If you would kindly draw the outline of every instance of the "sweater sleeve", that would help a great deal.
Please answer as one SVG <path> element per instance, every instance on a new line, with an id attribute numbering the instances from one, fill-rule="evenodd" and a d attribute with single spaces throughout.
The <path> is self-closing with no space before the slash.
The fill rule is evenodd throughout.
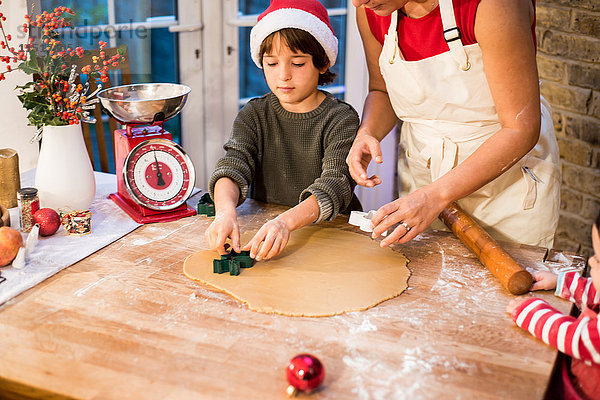
<path id="1" fill-rule="evenodd" d="M 300 194 L 300 201 L 304 200 L 312 194 L 316 199 L 319 206 L 319 216 L 315 223 L 325 220 L 332 220 L 350 204 L 353 195 L 354 183 L 350 175 L 346 159 L 357 132 L 359 124 L 358 113 L 348 105 L 344 110 L 346 114 L 344 118 L 340 118 L 324 135 L 324 155 L 322 161 L 322 173 L 315 181 Z"/>
<path id="2" fill-rule="evenodd" d="M 257 122 L 253 117 L 254 113 L 251 102 L 250 102 L 239 112 L 234 122 L 230 138 L 225 144 L 226 155 L 217 162 L 208 184 L 211 197 L 214 199 L 214 187 L 216 183 L 220 178 L 227 177 L 233 180 L 239 186 L 240 194 L 237 206 L 241 205 L 247 198 L 250 184 L 253 180 L 255 174 L 257 153 Z"/>
<path id="3" fill-rule="evenodd" d="M 593 308 L 600 303 L 600 296 L 599 294 L 593 285 L 591 278 L 582 278 L 579 273 L 575 271 L 570 271 L 566 272 L 563 272 L 558 275 L 555 295 L 568 300 L 576 304 L 581 310 L 584 305 L 588 308 Z"/>
<path id="4" fill-rule="evenodd" d="M 531 298 L 519 305 L 512 316 L 513 321 L 520 327 L 551 346 L 575 358 L 600 364 L 600 325 L 598 319 L 583 316 L 578 319 L 561 313 L 549 305 L 546 301 L 536 298 Z"/>

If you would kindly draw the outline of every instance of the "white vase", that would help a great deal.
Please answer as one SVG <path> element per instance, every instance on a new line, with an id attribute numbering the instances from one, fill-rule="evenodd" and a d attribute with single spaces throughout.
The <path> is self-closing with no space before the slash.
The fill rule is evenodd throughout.
<path id="1" fill-rule="evenodd" d="M 73 210 L 88 210 L 94 199 L 96 187 L 93 169 L 86 148 L 80 123 L 76 125 L 56 126 L 44 126 L 40 152 L 36 169 L 35 182 L 40 201 L 40 207 L 52 208 L 57 211 L 62 208 L 69 208 Z"/>

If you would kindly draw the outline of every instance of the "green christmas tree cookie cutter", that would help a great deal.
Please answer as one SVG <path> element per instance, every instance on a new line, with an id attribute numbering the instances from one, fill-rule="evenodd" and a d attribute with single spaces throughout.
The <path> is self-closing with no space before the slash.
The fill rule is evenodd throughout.
<path id="1" fill-rule="evenodd" d="M 205 193 L 200 199 L 197 206 L 197 211 L 199 215 L 205 215 L 208 217 L 214 217 L 215 215 L 215 208 L 214 203 L 211 198 L 209 193 Z"/>
<path id="2" fill-rule="evenodd" d="M 254 260 L 250 256 L 248 251 L 242 251 L 239 253 L 234 252 L 236 251 L 231 251 L 230 253 L 223 255 L 218 259 L 213 259 L 213 273 L 217 273 L 220 274 L 224 273 L 229 272 L 230 275 L 234 275 L 236 276 L 240 274 L 240 268 L 249 268 L 253 266 Z"/>

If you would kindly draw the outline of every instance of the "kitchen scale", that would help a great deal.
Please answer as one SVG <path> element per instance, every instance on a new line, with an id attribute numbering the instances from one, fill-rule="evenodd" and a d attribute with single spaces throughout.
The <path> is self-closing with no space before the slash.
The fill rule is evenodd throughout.
<path id="1" fill-rule="evenodd" d="M 138 223 L 166 222 L 197 214 L 195 210 L 187 205 L 186 201 L 192 194 L 195 183 L 195 171 L 190 158 L 180 146 L 173 142 L 171 134 L 163 128 L 163 122 L 178 114 L 183 107 L 191 89 L 185 85 L 162 83 L 115 86 L 99 92 L 98 97 L 105 112 L 125 127 L 114 131 L 115 164 L 117 179 L 117 192 L 108 195 L 114 202 Z"/>

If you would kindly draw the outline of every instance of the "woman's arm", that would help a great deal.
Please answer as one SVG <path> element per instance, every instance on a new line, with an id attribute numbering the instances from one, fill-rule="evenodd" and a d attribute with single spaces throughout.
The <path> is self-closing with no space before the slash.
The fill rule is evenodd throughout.
<path id="1" fill-rule="evenodd" d="M 451 171 L 430 185 L 430 192 L 437 194 L 438 201 L 444 206 L 471 194 L 503 173 L 530 151 L 538 141 L 540 126 L 540 109 L 539 86 L 534 44 L 531 31 L 531 25 L 533 9 L 530 0 L 482 0 L 477 10 L 475 25 L 475 34 L 482 51 L 485 73 L 501 124 L 501 129 L 482 144 L 473 154 Z"/>
<path id="2" fill-rule="evenodd" d="M 351 175 L 359 185 L 368 186 L 374 186 L 382 182 L 377 176 L 367 177 L 366 169 L 372 158 L 379 164 L 383 161 L 379 143 L 394 127 L 398 121 L 397 117 L 391 105 L 384 80 L 379 69 L 379 57 L 382 47 L 370 30 L 363 6 L 356 9 L 358 27 L 363 44 L 369 76 L 369 92 L 364 105 L 361 125 L 347 159 Z"/>
<path id="3" fill-rule="evenodd" d="M 364 7 L 360 6 L 356 11 L 357 24 L 363 45 L 367 64 L 369 80 L 369 93 L 366 99 L 363 111 L 362 122 L 358 134 L 366 134 L 375 137 L 379 142 L 392 130 L 398 121 L 398 119 L 392 107 L 387 91 L 385 82 L 379 67 L 379 58 L 382 50 L 382 46 L 372 33 L 369 26 Z"/>
<path id="4" fill-rule="evenodd" d="M 372 220 L 374 226 L 373 237 L 377 236 L 402 220 L 412 229 L 408 232 L 403 228 L 397 229 L 380 243 L 384 246 L 395 242 L 404 243 L 410 241 L 432 223 L 448 204 L 469 195 L 501 175 L 531 150 L 539 138 L 540 120 L 540 109 L 539 88 L 534 45 L 531 30 L 533 11 L 530 0 L 482 0 L 478 6 L 475 23 L 475 34 L 483 55 L 484 69 L 502 128 L 488 139 L 466 159 L 450 171 L 429 185 L 421 188 L 410 195 L 387 204 L 378 211 Z"/>

